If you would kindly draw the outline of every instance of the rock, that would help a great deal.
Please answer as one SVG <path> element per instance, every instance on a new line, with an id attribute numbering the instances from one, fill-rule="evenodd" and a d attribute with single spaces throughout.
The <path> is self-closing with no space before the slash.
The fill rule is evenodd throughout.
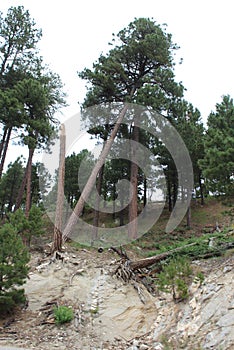
<path id="1" fill-rule="evenodd" d="M 226 266 L 223 268 L 223 272 L 226 273 L 232 271 L 232 266 Z"/>
<path id="2" fill-rule="evenodd" d="M 133 341 L 133 346 L 138 346 L 139 345 L 139 341 L 135 339 Z"/>
<path id="3" fill-rule="evenodd" d="M 196 309 L 197 305 L 197 302 L 195 296 L 194 299 L 193 297 L 189 303 L 189 305 L 190 305 L 192 309 Z"/>
<path id="4" fill-rule="evenodd" d="M 230 313 L 228 313 L 223 316 L 218 320 L 217 325 L 221 327 L 228 327 L 233 326 L 234 328 L 234 309 L 233 309 L 228 312 Z"/>
<path id="5" fill-rule="evenodd" d="M 154 348 L 152 349 L 157 350 L 163 350 L 164 348 L 162 344 L 160 343 L 155 343 L 154 346 Z"/>

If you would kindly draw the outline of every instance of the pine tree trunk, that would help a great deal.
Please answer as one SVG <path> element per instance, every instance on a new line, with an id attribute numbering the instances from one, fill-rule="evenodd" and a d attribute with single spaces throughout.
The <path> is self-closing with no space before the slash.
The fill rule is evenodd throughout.
<path id="1" fill-rule="evenodd" d="M 134 124 L 133 129 L 132 140 L 134 141 L 131 145 L 131 178 L 130 176 L 131 189 L 130 198 L 132 198 L 131 202 L 129 204 L 129 214 L 128 235 L 129 239 L 135 239 L 137 238 L 138 228 L 138 222 L 137 218 L 138 214 L 138 175 L 137 154 L 137 144 L 139 141 L 139 127 L 135 125 Z"/>
<path id="2" fill-rule="evenodd" d="M 0 160 L 2 156 L 3 149 L 5 142 L 8 128 L 4 127 L 4 130 L 1 142 L 0 143 Z"/>
<path id="3" fill-rule="evenodd" d="M 188 206 L 190 207 L 188 207 L 186 215 L 187 227 L 188 228 L 190 229 L 191 227 L 191 205 Z"/>
<path id="4" fill-rule="evenodd" d="M 97 192 L 95 206 L 93 222 L 93 241 L 97 239 L 98 235 L 98 231 L 100 212 L 99 213 L 100 205 L 100 197 L 103 183 L 104 169 L 105 165 L 104 163 L 100 170 L 98 175 L 97 186 Z M 103 148 L 107 139 L 108 129 L 108 125 L 105 125 L 105 135 L 103 138 Z"/>
<path id="5" fill-rule="evenodd" d="M 147 179 L 144 175 L 144 190 L 143 203 L 144 208 L 147 204 Z"/>
<path id="6" fill-rule="evenodd" d="M 65 242 L 70 235 L 82 212 L 85 202 L 88 198 L 91 192 L 92 188 L 95 183 L 97 175 L 104 163 L 106 158 L 108 155 L 123 119 L 128 109 L 128 105 L 125 105 L 121 112 L 113 129 L 110 137 L 107 141 L 97 162 L 94 167 L 92 172 L 87 182 L 77 203 L 73 211 L 63 232 L 63 239 Z M 136 89 L 134 89 L 131 95 L 133 95 Z"/>
<path id="7" fill-rule="evenodd" d="M 16 203 L 14 208 L 14 212 L 20 208 L 22 202 L 25 189 L 27 181 L 28 172 L 29 166 L 29 159 L 28 159 L 24 174 L 24 176 L 22 180 L 20 188 L 17 196 Z"/>
<path id="8" fill-rule="evenodd" d="M 116 185 L 117 184 L 113 183 L 113 190 L 112 195 L 113 207 L 112 211 L 113 209 L 112 215 L 112 219 L 115 220 L 116 218 L 116 205 L 115 201 L 116 197 Z"/>
<path id="9" fill-rule="evenodd" d="M 26 205 L 25 214 L 28 219 L 29 216 L 29 212 L 31 208 L 31 187 L 32 169 L 32 160 L 34 152 L 34 149 L 30 148 L 29 150 L 28 167 L 27 177 L 26 186 Z"/>
<path id="10" fill-rule="evenodd" d="M 200 189 L 201 201 L 201 205 L 204 205 L 204 197 L 203 186 L 200 172 L 199 174 L 199 185 Z"/>
<path id="11" fill-rule="evenodd" d="M 176 181 L 176 177 L 174 180 L 173 187 L 173 209 L 175 207 L 177 199 L 177 183 L 174 181 Z"/>
<path id="12" fill-rule="evenodd" d="M 60 134 L 60 147 L 59 164 L 58 185 L 57 196 L 56 211 L 55 215 L 54 236 L 52 249 L 52 253 L 55 251 L 61 251 L 62 249 L 62 230 L 63 220 L 62 222 L 63 214 L 64 190 L 65 174 L 65 166 L 66 144 L 66 139 L 65 128 L 64 124 L 61 125 Z"/>
<path id="13" fill-rule="evenodd" d="M 168 179 L 167 186 L 167 190 L 168 194 L 167 192 L 168 200 L 168 206 L 169 212 L 172 212 L 173 208 L 172 201 L 171 188 L 171 184 L 169 180 Z"/>
<path id="14" fill-rule="evenodd" d="M 3 171 L 5 161 L 8 148 L 11 134 L 12 130 L 12 127 L 11 127 L 7 129 L 7 133 L 4 144 L 3 145 L 2 153 L 1 157 L 0 168 L 0 179 L 1 179 Z"/>
<path id="15" fill-rule="evenodd" d="M 93 222 L 93 240 L 96 240 L 98 236 L 99 217 L 100 202 L 100 198 L 102 186 L 103 181 L 104 169 L 104 163 L 100 170 L 98 175 L 97 186 L 97 192 L 95 206 Z"/>

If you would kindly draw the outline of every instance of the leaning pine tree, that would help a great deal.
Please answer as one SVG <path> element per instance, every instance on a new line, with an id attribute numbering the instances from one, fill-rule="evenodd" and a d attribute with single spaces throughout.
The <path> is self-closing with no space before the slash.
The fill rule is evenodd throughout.
<path id="1" fill-rule="evenodd" d="M 97 62 L 93 64 L 93 69 L 85 69 L 78 75 L 89 82 L 89 87 L 83 107 L 88 107 L 99 104 L 115 102 L 121 102 L 125 104 L 123 109 L 116 121 L 100 157 L 100 161 L 98 161 L 90 178 L 64 231 L 64 240 L 69 236 L 82 211 L 83 206 L 86 199 L 89 195 L 96 180 L 96 177 L 108 154 L 114 139 L 117 134 L 122 121 L 128 109 L 127 102 L 140 104 L 152 108 L 156 108 L 159 112 L 166 109 L 170 100 L 183 96 L 183 85 L 175 83 L 173 69 L 174 64 L 173 55 L 173 51 L 177 49 L 177 45 L 172 42 L 171 35 L 166 33 L 164 29 L 153 20 L 145 18 L 139 18 L 130 23 L 128 27 L 120 31 L 117 35 L 113 37 L 112 49 L 105 55 L 101 55 Z M 137 224 L 136 217 L 137 219 L 137 185 L 138 167 L 133 163 L 131 170 L 131 180 L 133 191 L 133 198 L 130 204 L 129 211 L 129 219 L 133 224 L 129 226 L 129 237 L 136 238 Z M 132 124 L 128 129 L 132 131 L 129 136 L 133 140 L 137 142 L 139 133 L 132 120 Z M 107 121 L 100 120 L 99 125 L 105 125 Z M 91 118 L 90 119 L 90 130 L 94 124 Z M 137 150 L 132 150 L 133 155 Z"/>

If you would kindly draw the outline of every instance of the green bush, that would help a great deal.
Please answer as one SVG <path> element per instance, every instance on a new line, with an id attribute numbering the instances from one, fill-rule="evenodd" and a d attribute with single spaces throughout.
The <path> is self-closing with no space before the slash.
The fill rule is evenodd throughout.
<path id="1" fill-rule="evenodd" d="M 188 296 L 188 288 L 191 281 L 192 273 L 192 269 L 189 260 L 185 258 L 180 257 L 170 260 L 170 262 L 165 264 L 161 272 L 158 277 L 157 284 L 159 290 L 172 294 L 174 300 L 185 300 Z"/>
<path id="2" fill-rule="evenodd" d="M 6 292 L 3 296 L 1 293 L 0 298 L 0 315 L 4 315 L 9 313 L 12 312 L 17 305 L 21 304 L 21 305 L 25 303 L 26 302 L 26 298 L 24 294 L 24 289 L 20 289 L 18 290 L 13 290 L 9 292 Z"/>
<path id="3" fill-rule="evenodd" d="M 0 314 L 5 314 L 3 313 L 9 312 L 14 309 L 15 306 L 24 302 L 25 300 L 24 294 L 24 290 L 19 288 L 19 286 L 24 285 L 29 269 L 27 265 L 30 259 L 28 251 L 24 245 L 21 238 L 17 233 L 16 229 L 10 224 L 6 222 L 0 229 Z"/>
<path id="4" fill-rule="evenodd" d="M 73 319 L 74 316 L 72 308 L 65 306 L 60 306 L 54 309 L 54 313 L 55 323 L 57 324 L 61 324 L 69 322 Z"/>
<path id="5" fill-rule="evenodd" d="M 9 215 L 9 220 L 12 225 L 13 225 L 17 232 L 23 239 L 25 243 L 29 246 L 31 241 L 32 236 L 38 236 L 44 234 L 44 230 L 43 213 L 41 209 L 35 205 L 32 205 L 32 206 L 29 213 L 28 219 L 25 215 L 24 211 L 22 209 L 18 209 L 16 212 Z"/>

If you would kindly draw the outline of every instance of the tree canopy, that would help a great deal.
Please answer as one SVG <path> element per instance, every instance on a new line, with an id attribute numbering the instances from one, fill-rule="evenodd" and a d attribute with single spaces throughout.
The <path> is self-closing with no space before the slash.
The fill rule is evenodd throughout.
<path id="1" fill-rule="evenodd" d="M 228 95 L 222 97 L 223 98 L 221 103 L 216 103 L 216 112 L 211 112 L 208 118 L 207 126 L 208 126 L 205 137 L 205 151 L 204 158 L 200 161 L 207 184 L 209 190 L 213 193 L 219 194 L 234 195 L 234 157 L 233 153 L 234 145 L 234 106 L 233 99 Z"/>

